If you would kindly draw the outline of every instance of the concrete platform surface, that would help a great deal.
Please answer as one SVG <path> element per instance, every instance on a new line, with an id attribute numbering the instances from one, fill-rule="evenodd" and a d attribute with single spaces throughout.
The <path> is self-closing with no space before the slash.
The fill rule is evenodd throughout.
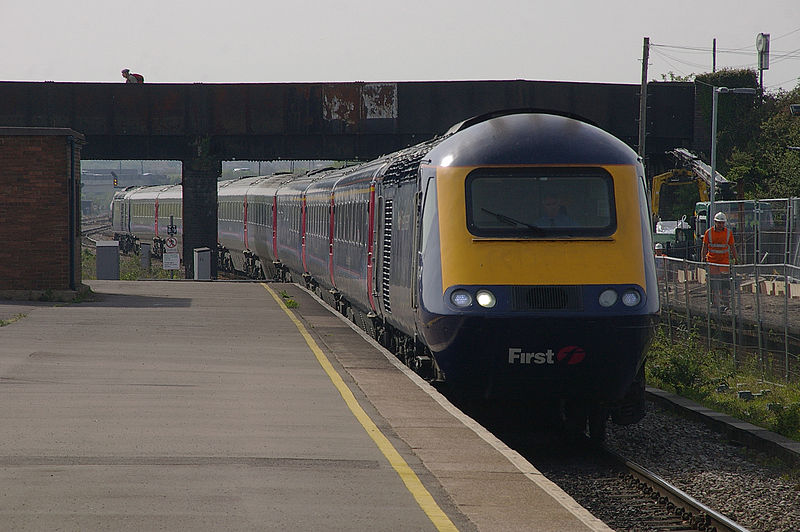
<path id="1" fill-rule="evenodd" d="M 0 530 L 604 530 L 608 529 L 519 457 L 454 409 L 423 382 L 399 368 L 388 355 L 296 285 L 262 285 L 257 283 L 89 281 L 97 300 L 70 305 L 0 301 L 0 384 Z M 278 301 L 282 292 L 300 305 L 289 312 Z"/>

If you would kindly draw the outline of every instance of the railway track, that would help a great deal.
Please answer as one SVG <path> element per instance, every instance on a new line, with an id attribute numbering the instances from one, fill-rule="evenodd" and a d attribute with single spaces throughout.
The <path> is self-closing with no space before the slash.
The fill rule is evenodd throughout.
<path id="1" fill-rule="evenodd" d="M 538 424 L 532 408 L 522 408 L 509 415 L 510 408 L 489 411 L 471 408 L 463 403 L 458 406 L 533 464 L 537 469 L 610 527 L 618 532 L 635 531 L 733 531 L 796 532 L 800 527 L 800 471 L 778 460 L 773 453 L 763 454 L 732 441 L 701 423 L 680 416 L 656 403 L 647 403 L 647 417 L 638 424 L 625 427 L 610 425 L 606 447 L 601 447 L 584 440 L 566 439 L 562 433 L 553 429 L 552 421 Z"/>
<path id="2" fill-rule="evenodd" d="M 643 496 L 666 510 L 657 522 L 652 519 L 649 524 L 656 530 L 664 530 L 675 531 L 680 530 L 710 532 L 749 532 L 746 528 L 711 508 L 649 470 L 609 449 L 603 450 L 626 471 L 626 479 L 631 487 L 630 496 L 631 502 Z"/>
<path id="3" fill-rule="evenodd" d="M 597 517 L 618 532 L 632 531 L 641 532 L 741 532 L 750 530 L 709 505 L 698 500 L 657 474 L 607 448 L 581 442 L 562 447 L 558 450 L 538 448 L 517 448 L 531 463 Z"/>
<path id="4" fill-rule="evenodd" d="M 106 221 L 102 222 L 88 223 L 82 223 L 81 235 L 88 235 L 104 231 L 111 228 L 111 224 Z"/>
<path id="5" fill-rule="evenodd" d="M 90 237 L 97 234 L 112 228 L 107 216 L 98 218 L 87 218 L 82 220 L 81 227 L 81 231 L 82 243 L 85 245 L 90 245 L 94 246 L 96 244 L 96 240 Z"/>

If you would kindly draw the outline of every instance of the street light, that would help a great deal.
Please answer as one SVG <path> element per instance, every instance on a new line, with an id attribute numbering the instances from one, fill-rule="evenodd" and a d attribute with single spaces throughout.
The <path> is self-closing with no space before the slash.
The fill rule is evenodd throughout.
<path id="1" fill-rule="evenodd" d="M 707 215 L 707 227 L 711 227 L 714 213 L 716 181 L 716 150 L 717 128 L 717 112 L 718 96 L 720 93 L 725 94 L 729 93 L 740 94 L 749 94 L 753 95 L 757 94 L 757 89 L 753 88 L 739 88 L 713 87 L 712 108 L 712 131 L 711 164 L 711 180 L 710 203 Z"/>

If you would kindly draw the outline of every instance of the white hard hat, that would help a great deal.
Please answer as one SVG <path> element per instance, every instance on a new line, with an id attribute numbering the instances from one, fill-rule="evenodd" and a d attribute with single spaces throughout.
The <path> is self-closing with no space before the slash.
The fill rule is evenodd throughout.
<path id="1" fill-rule="evenodd" d="M 655 249 L 658 250 L 663 249 L 663 245 L 660 243 L 656 243 L 655 245 Z"/>
<path id="2" fill-rule="evenodd" d="M 725 215 L 723 212 L 719 212 L 715 214 L 714 219 L 715 223 L 717 221 L 726 222 L 727 220 Z"/>

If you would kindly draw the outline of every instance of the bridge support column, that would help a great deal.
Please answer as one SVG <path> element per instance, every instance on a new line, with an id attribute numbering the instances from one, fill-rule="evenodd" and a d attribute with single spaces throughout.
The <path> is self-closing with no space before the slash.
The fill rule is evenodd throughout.
<path id="1" fill-rule="evenodd" d="M 215 279 L 217 274 L 217 180 L 221 176 L 222 168 L 221 160 L 212 158 L 200 153 L 198 157 L 183 160 L 182 182 L 183 194 L 183 255 L 185 275 L 188 280 L 194 278 L 194 249 L 204 247 L 212 249 L 211 264 L 211 278 Z"/>

